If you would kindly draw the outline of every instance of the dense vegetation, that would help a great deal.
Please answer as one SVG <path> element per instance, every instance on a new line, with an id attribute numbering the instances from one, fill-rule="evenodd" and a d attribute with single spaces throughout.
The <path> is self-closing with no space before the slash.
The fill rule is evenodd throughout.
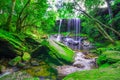
<path id="1" fill-rule="evenodd" d="M 53 68 L 57 65 L 69 64 L 73 62 L 74 53 L 71 49 L 60 43 L 49 39 L 50 35 L 57 34 L 58 31 L 59 21 L 58 19 L 62 19 L 66 21 L 72 18 L 79 18 L 81 21 L 81 32 L 78 36 L 87 37 L 90 42 L 94 44 L 95 48 L 89 52 L 98 55 L 98 59 L 96 61 L 99 67 L 98 69 L 94 69 L 89 71 L 76 72 L 67 76 L 63 80 L 103 80 L 109 79 L 110 80 L 119 80 L 120 70 L 120 40 L 119 42 L 120 36 L 120 0 L 80 0 L 66 1 L 62 0 L 56 3 L 54 3 L 56 0 L 51 1 L 47 0 L 0 0 L 0 73 L 4 72 L 4 71 L 7 67 L 16 66 L 20 68 L 21 72 L 19 73 L 26 75 L 25 79 L 27 75 L 32 80 L 36 79 L 40 80 L 39 79 L 35 77 L 43 76 L 45 77 L 50 75 L 53 80 L 56 79 L 57 73 L 57 71 Z M 63 35 L 69 34 L 64 30 L 66 29 L 65 22 L 64 24 L 63 22 L 61 31 Z M 0 79 L 2 80 L 9 79 L 12 75 L 7 76 L 9 77 L 4 77 Z M 38 74 L 35 73 L 36 69 L 38 72 Z M 44 69 L 41 72 L 40 68 Z M 102 7 L 106 4 L 106 7 Z M 37 68 L 36 65 L 40 65 Z M 30 65 L 35 65 L 34 67 Z M 56 8 L 56 10 L 53 9 Z"/>

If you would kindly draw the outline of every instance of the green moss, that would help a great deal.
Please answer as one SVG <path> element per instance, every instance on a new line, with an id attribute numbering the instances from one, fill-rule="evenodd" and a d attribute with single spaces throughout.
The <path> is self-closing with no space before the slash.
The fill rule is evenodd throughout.
<path id="1" fill-rule="evenodd" d="M 120 68 L 103 68 L 99 69 L 96 69 L 87 71 L 83 71 L 79 72 L 81 71 L 73 73 L 65 77 L 63 80 L 120 80 L 120 76 L 119 78 L 120 72 Z"/>
<path id="2" fill-rule="evenodd" d="M 108 63 L 106 63 L 102 65 L 101 64 L 100 68 L 105 68 L 111 65 Z"/>
<path id="3" fill-rule="evenodd" d="M 64 45 L 58 42 L 56 42 L 52 40 L 49 39 L 48 41 L 44 41 L 43 44 L 44 45 L 49 48 L 49 55 L 54 58 L 59 60 L 65 62 L 65 61 L 71 63 L 69 62 L 73 62 L 74 53 L 71 49 Z"/>
<path id="4" fill-rule="evenodd" d="M 120 52 L 118 51 L 106 51 L 104 52 L 98 57 L 97 61 L 98 65 L 100 65 L 101 67 L 101 65 L 106 63 L 111 64 L 115 63 L 119 61 L 120 61 Z"/>
<path id="5" fill-rule="evenodd" d="M 24 53 L 22 57 L 23 60 L 25 61 L 29 61 L 31 57 L 29 53 L 25 52 Z"/>
<path id="6" fill-rule="evenodd" d="M 27 72 L 31 75 L 35 77 L 51 77 L 53 79 L 51 80 L 56 80 L 56 75 L 53 69 L 54 68 L 52 68 L 48 65 L 42 62 L 42 65 L 38 66 L 35 66 L 25 70 Z"/>
<path id="7" fill-rule="evenodd" d="M 21 53 L 17 51 L 26 51 L 27 49 L 27 47 L 23 45 L 22 39 L 19 39 L 21 38 L 17 36 L 12 34 L 12 33 L 5 31 L 1 29 L 0 30 L 0 40 L 2 40 L 8 42 L 11 46 L 12 44 L 12 49 L 13 47 L 15 52 L 16 51 L 18 55 L 21 55 Z"/>
<path id="8" fill-rule="evenodd" d="M 13 66 L 17 65 L 20 61 L 21 63 L 21 59 L 22 60 L 20 56 L 18 56 L 16 57 L 10 61 L 9 60 L 9 65 Z"/>

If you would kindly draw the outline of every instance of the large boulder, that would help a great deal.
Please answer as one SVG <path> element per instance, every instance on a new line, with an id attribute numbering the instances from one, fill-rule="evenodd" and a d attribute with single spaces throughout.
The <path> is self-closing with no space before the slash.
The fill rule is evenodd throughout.
<path id="1" fill-rule="evenodd" d="M 27 48 L 24 44 L 24 39 L 23 39 L 19 37 L 17 36 L 19 35 L 14 35 L 14 34 L 0 29 L 0 57 L 3 57 L 1 56 L 6 57 L 11 57 L 9 58 L 13 57 L 12 58 L 16 56 L 17 55 L 22 55 L 22 51 L 23 52 L 27 50 Z"/>
<path id="2" fill-rule="evenodd" d="M 59 42 L 57 42 L 51 39 L 47 39 L 49 40 L 43 42 L 43 45 L 47 47 L 49 51 L 49 55 L 55 59 L 61 62 L 66 62 L 70 63 L 73 62 L 74 54 L 74 52 L 69 48 L 63 44 Z"/>

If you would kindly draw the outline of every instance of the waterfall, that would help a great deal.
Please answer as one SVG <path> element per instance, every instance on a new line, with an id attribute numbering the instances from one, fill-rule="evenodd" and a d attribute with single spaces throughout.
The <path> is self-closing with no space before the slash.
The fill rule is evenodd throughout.
<path id="1" fill-rule="evenodd" d="M 75 36 L 75 38 L 73 39 L 77 40 L 77 36 L 80 32 L 80 19 L 79 18 L 75 18 L 73 19 L 68 19 L 67 28 L 67 32 L 73 31 Z"/>
<path id="2" fill-rule="evenodd" d="M 76 50 L 79 50 L 81 45 L 81 38 L 77 35 L 80 34 L 80 19 L 79 18 L 75 18 L 74 20 L 73 18 L 73 23 L 74 33 L 75 37 L 74 38 L 76 44 L 78 44 L 78 46 L 74 46 L 75 51 Z"/>
<path id="3" fill-rule="evenodd" d="M 60 36 L 61 29 L 62 19 L 58 20 L 60 21 L 59 24 L 58 36 L 59 34 Z"/>
<path id="4" fill-rule="evenodd" d="M 61 34 L 60 36 L 61 30 L 62 19 L 60 19 L 59 22 L 59 26 L 57 39 L 55 40 L 60 41 L 61 39 Z"/>
<path id="5" fill-rule="evenodd" d="M 76 39 L 74 40 L 78 41 L 79 44 L 77 49 L 80 49 L 81 43 L 81 38 L 79 37 L 78 39 L 78 34 L 80 34 L 80 19 L 76 18 L 75 21 L 75 25 L 76 23 L 75 28 L 76 26 L 75 35 Z"/>
<path id="6" fill-rule="evenodd" d="M 67 26 L 68 32 L 70 32 L 71 24 L 72 20 L 70 19 L 68 19 L 68 23 Z"/>
<path id="7" fill-rule="evenodd" d="M 80 19 L 79 18 L 70 19 L 66 20 L 66 22 L 63 22 L 62 19 L 61 20 L 59 20 L 59 29 L 58 29 L 58 34 L 56 40 L 59 41 L 63 42 L 66 46 L 69 46 L 71 48 L 75 50 L 80 50 L 81 47 L 81 39 L 78 34 L 80 34 L 80 29 L 82 28 L 80 27 Z M 61 25 L 63 24 L 63 25 L 66 25 L 67 31 L 69 33 L 64 37 L 64 40 L 62 40 L 63 39 L 63 37 L 61 36 Z M 74 36 L 69 36 L 69 35 L 71 32 L 74 32 L 72 33 Z M 64 21 L 65 21 L 65 20 Z M 67 22 L 67 23 L 66 22 Z M 66 24 L 67 24 L 67 25 Z"/>

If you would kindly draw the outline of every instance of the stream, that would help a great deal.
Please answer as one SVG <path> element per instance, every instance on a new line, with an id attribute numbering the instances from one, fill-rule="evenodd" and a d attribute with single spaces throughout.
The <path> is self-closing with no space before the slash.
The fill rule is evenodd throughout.
<path id="1" fill-rule="evenodd" d="M 96 68 L 96 63 L 95 59 L 96 61 L 96 57 L 90 58 L 86 58 L 86 55 L 84 53 L 80 52 L 76 52 L 76 54 L 74 58 L 74 61 L 72 65 L 67 65 L 59 66 L 58 65 L 56 69 L 58 70 L 58 77 L 61 78 L 62 78 L 69 74 L 77 71 L 89 70 L 95 68 Z"/>

